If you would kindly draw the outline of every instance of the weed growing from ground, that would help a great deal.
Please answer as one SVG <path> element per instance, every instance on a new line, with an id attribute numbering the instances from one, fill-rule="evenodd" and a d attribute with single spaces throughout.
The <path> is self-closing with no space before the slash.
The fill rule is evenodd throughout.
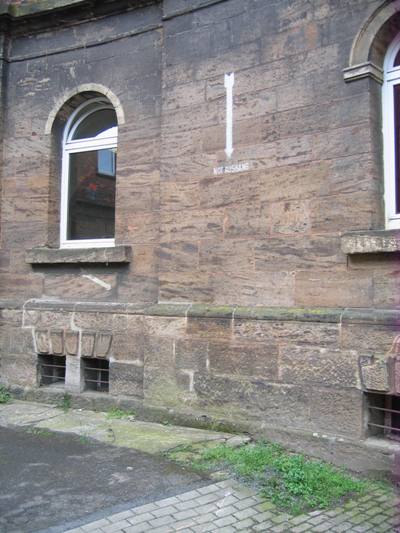
<path id="1" fill-rule="evenodd" d="M 366 489 L 369 483 L 354 478 L 349 474 L 329 464 L 307 458 L 302 455 L 289 453 L 280 446 L 275 444 L 264 442 L 260 442 L 233 448 L 223 444 L 204 449 L 189 459 L 192 467 L 203 470 L 206 466 L 209 470 L 225 470 L 242 480 L 258 488 L 262 496 L 266 497 L 280 509 L 295 515 L 317 509 L 326 509 L 341 502 L 347 498 L 362 494 Z"/>
<path id="2" fill-rule="evenodd" d="M 65 412 L 66 412 L 71 408 L 72 400 L 71 402 L 71 397 L 69 394 L 65 393 L 62 398 L 57 404 L 57 407 L 61 409 Z"/>
<path id="3" fill-rule="evenodd" d="M 4 386 L 0 386 L 0 404 L 5 404 L 10 402 L 12 398 L 11 394 Z"/>
<path id="4" fill-rule="evenodd" d="M 128 411 L 118 408 L 114 407 L 109 410 L 107 414 L 107 418 L 112 419 L 118 419 L 133 418 L 136 414 L 132 411 Z"/>

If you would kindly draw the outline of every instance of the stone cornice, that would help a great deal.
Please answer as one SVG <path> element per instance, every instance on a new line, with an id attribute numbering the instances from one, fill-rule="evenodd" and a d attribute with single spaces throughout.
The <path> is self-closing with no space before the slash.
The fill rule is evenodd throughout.
<path id="1" fill-rule="evenodd" d="M 170 303 L 148 304 L 140 304 L 109 302 L 74 302 L 62 300 L 31 299 L 25 302 L 14 300 L 0 300 L 0 309 L 46 310 L 70 312 L 76 312 L 125 314 L 149 316 L 215 319 L 242 320 L 256 320 L 286 322 L 284 321 L 343 324 L 352 323 L 383 325 L 387 326 L 400 327 L 400 310 L 390 309 L 358 308 L 294 308 L 264 307 L 260 306 L 254 307 L 228 305 L 224 306 L 201 304 L 176 304 Z"/>

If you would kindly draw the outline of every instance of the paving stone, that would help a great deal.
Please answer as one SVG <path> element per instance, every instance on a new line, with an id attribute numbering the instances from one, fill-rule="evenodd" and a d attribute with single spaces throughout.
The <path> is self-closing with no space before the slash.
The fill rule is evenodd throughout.
<path id="1" fill-rule="evenodd" d="M 193 500 L 189 500 L 182 502 L 178 503 L 174 506 L 177 510 L 178 511 L 183 511 L 198 506 L 198 500 L 196 499 L 191 499 Z"/>
<path id="2" fill-rule="evenodd" d="M 200 497 L 200 492 L 196 490 L 193 490 L 176 496 L 178 499 L 178 500 L 185 501 L 193 499 L 198 497 L 199 495 Z"/>
<path id="3" fill-rule="evenodd" d="M 235 513 L 235 517 L 239 520 L 242 520 L 248 518 L 257 514 L 259 512 L 253 507 L 249 507 L 247 508 Z"/>
<path id="4" fill-rule="evenodd" d="M 198 492 L 203 495 L 205 494 L 209 494 L 217 491 L 220 490 L 220 487 L 215 484 L 211 484 L 213 485 L 210 485 L 197 489 Z"/>
<path id="5" fill-rule="evenodd" d="M 252 518 L 256 521 L 260 523 L 265 522 L 269 520 L 274 516 L 272 512 L 268 511 L 267 512 L 259 513 L 253 516 Z"/>
<path id="6" fill-rule="evenodd" d="M 181 509 L 177 509 L 176 506 L 166 506 L 168 507 L 163 507 L 155 510 L 151 513 L 157 518 L 162 517 L 167 515 L 171 515 L 174 514 L 180 510 Z"/>
<path id="7" fill-rule="evenodd" d="M 151 531 L 151 527 L 149 523 L 147 522 L 142 522 L 139 524 L 130 526 L 130 527 L 123 529 L 124 533 L 144 533 L 150 531 Z"/>
<path id="8" fill-rule="evenodd" d="M 210 523 L 216 520 L 216 515 L 213 513 L 205 513 L 193 518 L 196 524 L 206 524 L 210 522 Z"/>
<path id="9" fill-rule="evenodd" d="M 163 526 L 171 524 L 176 521 L 176 516 L 178 515 L 172 516 L 173 515 L 168 515 L 166 516 L 160 517 L 149 521 L 150 525 L 154 528 L 156 527 Z"/>
<path id="10" fill-rule="evenodd" d="M 332 527 L 332 523 L 328 522 L 325 522 L 325 523 L 314 526 L 311 531 L 315 532 L 316 533 L 322 533 L 331 529 Z"/>
<path id="11" fill-rule="evenodd" d="M 121 520 L 124 520 L 133 516 L 135 514 L 130 510 L 126 511 L 125 511 L 118 513 L 117 513 L 106 518 L 111 522 L 117 522 Z"/>
<path id="12" fill-rule="evenodd" d="M 297 516 L 291 520 L 291 524 L 296 525 L 300 524 L 305 521 L 310 519 L 310 515 L 300 515 L 298 516 Z"/>
<path id="13" fill-rule="evenodd" d="M 159 507 L 155 504 L 157 503 L 149 503 L 151 504 L 146 504 L 142 506 L 136 508 L 135 511 L 138 513 L 143 513 L 150 512 L 158 508 Z"/>
<path id="14" fill-rule="evenodd" d="M 251 506 L 255 506 L 258 502 L 252 497 L 247 497 L 247 498 L 237 502 L 234 506 L 238 508 L 237 509 L 241 510 Z"/>
<path id="15" fill-rule="evenodd" d="M 188 510 L 181 511 L 174 514 L 173 518 L 176 520 L 186 520 L 186 519 L 195 517 L 198 514 L 196 510 L 192 509 L 186 509 Z"/>
<path id="16" fill-rule="evenodd" d="M 112 533 L 120 531 L 124 528 L 126 527 L 130 527 L 131 524 L 126 520 L 120 520 L 122 521 L 112 523 L 106 526 L 102 526 L 101 530 L 105 533 Z"/>
<path id="17" fill-rule="evenodd" d="M 149 513 L 140 513 L 130 518 L 128 518 L 127 521 L 132 525 L 136 525 L 142 522 L 148 521 L 153 519 L 155 518 L 153 514 Z"/>
<path id="18" fill-rule="evenodd" d="M 87 532 L 91 532 L 104 526 L 110 525 L 110 522 L 106 519 L 102 519 L 93 522 L 89 524 L 82 526 L 81 526 L 83 531 Z"/>
<path id="19" fill-rule="evenodd" d="M 255 523 L 254 522 L 251 518 L 247 518 L 247 519 L 239 521 L 234 523 L 234 526 L 237 531 L 250 531 L 252 527 Z"/>
<path id="20" fill-rule="evenodd" d="M 349 531 L 353 528 L 352 524 L 348 522 L 344 522 L 340 524 L 333 527 L 332 530 L 333 531 L 336 533 L 340 533 L 344 532 Z"/>
<path id="21" fill-rule="evenodd" d="M 201 505 L 215 501 L 221 500 L 221 496 L 216 493 L 211 493 L 213 494 L 208 494 L 200 497 L 200 498 L 197 499 L 198 504 Z"/>
<path id="22" fill-rule="evenodd" d="M 305 531 L 311 531 L 309 530 L 313 527 L 308 523 L 304 523 L 299 525 L 298 525 L 291 529 L 291 532 L 294 533 L 301 533 Z"/>
<path id="23" fill-rule="evenodd" d="M 154 504 L 157 507 L 164 507 L 170 505 L 174 505 L 181 502 L 180 501 L 177 497 L 171 497 L 159 501 Z"/>
<path id="24" fill-rule="evenodd" d="M 231 506 L 221 507 L 217 509 L 219 510 L 215 511 L 215 515 L 218 517 L 223 517 L 227 515 L 233 515 L 237 510 L 235 507 L 230 505 Z"/>
<path id="25" fill-rule="evenodd" d="M 230 515 L 230 516 L 223 517 L 216 520 L 215 520 L 214 524 L 217 528 L 221 528 L 221 527 L 230 525 L 236 522 L 236 518 L 234 516 Z"/>
<path id="26" fill-rule="evenodd" d="M 310 518 L 308 522 L 314 526 L 327 521 L 327 518 L 322 515 L 321 515 L 314 517 Z"/>
<path id="27" fill-rule="evenodd" d="M 287 532 L 289 529 L 289 525 L 286 523 L 283 524 L 275 525 L 271 527 L 270 531 L 274 533 L 280 533 Z"/>

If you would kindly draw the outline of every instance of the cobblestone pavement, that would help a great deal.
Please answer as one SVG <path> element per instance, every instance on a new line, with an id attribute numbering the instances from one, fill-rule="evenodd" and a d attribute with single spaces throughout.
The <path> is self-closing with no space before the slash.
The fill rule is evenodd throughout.
<path id="1" fill-rule="evenodd" d="M 278 511 L 273 504 L 263 501 L 250 489 L 233 480 L 226 480 L 175 496 L 121 512 L 68 531 L 68 533 L 90 533 L 94 532 L 113 533 L 167 533 L 171 532 L 190 533 L 202 533 L 217 531 L 221 533 L 248 532 L 296 533 L 309 532 L 364 532 L 379 533 L 400 532 L 400 503 L 394 493 L 384 489 L 375 489 L 367 495 L 347 503 L 340 507 L 327 511 L 317 511 L 294 517 Z"/>

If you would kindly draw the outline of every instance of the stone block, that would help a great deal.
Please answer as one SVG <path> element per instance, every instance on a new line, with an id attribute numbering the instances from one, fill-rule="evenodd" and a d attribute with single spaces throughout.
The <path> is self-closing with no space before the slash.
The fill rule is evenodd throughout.
<path id="1" fill-rule="evenodd" d="M 358 352 L 347 350 L 348 351 L 333 348 L 300 346 L 302 347 L 288 346 L 284 346 L 280 347 L 279 374 L 281 379 L 284 383 L 326 385 L 327 386 L 356 387 L 358 383 L 359 368 L 358 367 Z"/>
<path id="2" fill-rule="evenodd" d="M 47 329 L 35 329 L 35 337 L 36 349 L 37 353 L 42 354 L 47 354 L 51 352 L 50 341 L 50 337 L 49 330 Z"/>
<path id="3" fill-rule="evenodd" d="M 113 356 L 117 361 L 143 361 L 145 352 L 145 345 L 146 341 L 144 334 L 136 335 L 128 330 L 126 333 L 114 333 L 113 336 L 112 350 Z"/>
<path id="4" fill-rule="evenodd" d="M 186 241 L 184 242 L 173 242 L 161 243 L 159 249 L 157 250 L 157 254 L 159 261 L 160 270 L 165 271 L 185 271 L 196 270 L 199 265 L 199 253 L 198 244 L 196 243 Z"/>
<path id="5" fill-rule="evenodd" d="M 102 312 L 96 312 L 80 311 L 78 310 L 73 313 L 72 317 L 71 322 L 74 328 L 85 330 L 106 330 L 108 331 L 112 329 L 113 321 L 113 317 L 112 313 Z"/>
<path id="6" fill-rule="evenodd" d="M 342 235 L 341 240 L 341 247 L 343 252 L 347 254 L 360 254 L 381 253 L 400 252 L 400 232 L 397 230 L 382 230 L 376 231 L 369 231 L 349 233 Z"/>
<path id="7" fill-rule="evenodd" d="M 357 323 L 353 324 L 346 323 L 342 323 L 340 331 L 340 344 L 343 349 L 356 350 L 362 356 L 378 356 L 389 353 L 392 347 L 396 334 L 395 327 L 391 326 Z"/>
<path id="8" fill-rule="evenodd" d="M 20 354 L 24 354 L 26 355 L 35 353 L 34 341 L 32 329 L 12 328 L 5 326 L 0 329 L 0 336 L 4 336 L 5 343 L 4 344 L 4 353 Z"/>
<path id="9" fill-rule="evenodd" d="M 174 341 L 169 338 L 146 337 L 144 345 L 144 363 L 146 368 L 148 365 L 154 368 L 158 368 L 161 375 L 165 370 L 172 371 L 174 367 Z"/>
<path id="10" fill-rule="evenodd" d="M 254 378 L 261 377 L 267 380 L 275 381 L 278 377 L 278 349 L 276 343 L 272 341 L 268 343 L 252 343 L 250 342 L 239 344 L 216 342 L 209 342 L 209 361 L 210 371 L 214 374 L 233 375 L 239 378 L 243 376 Z"/>
<path id="11" fill-rule="evenodd" d="M 361 438 L 364 430 L 363 411 L 363 393 L 355 388 L 341 389 L 343 388 L 308 388 L 307 395 L 308 393 L 310 404 L 310 414 L 314 430 L 336 435 L 341 435 L 353 438 Z"/>
<path id="12" fill-rule="evenodd" d="M 37 355 L 27 355 L 19 354 L 17 355 L 9 354 L 1 356 L 1 365 L 0 374 L 2 383 L 9 385 L 15 385 L 23 387 L 38 387 L 37 374 Z"/>
<path id="13" fill-rule="evenodd" d="M 81 272 L 76 272 L 72 274 L 60 274 L 48 273 L 44 279 L 44 294 L 49 297 L 56 297 L 68 300 L 81 301 L 82 299 L 93 300 L 108 300 L 112 298 L 114 289 L 116 288 L 117 279 L 115 273 L 101 273 L 92 274 Z"/>
<path id="14" fill-rule="evenodd" d="M 282 234 L 295 235 L 309 232 L 310 228 L 310 217 L 309 202 L 306 200 L 301 201 L 297 200 L 287 200 L 283 202 L 269 203 L 265 203 L 262 210 L 261 216 L 270 218 L 271 228 L 271 234 Z"/>
<path id="15" fill-rule="evenodd" d="M 339 237 L 325 236 L 282 235 L 271 237 L 264 235 L 262 239 L 256 241 L 254 246 L 255 262 L 255 269 L 258 271 L 270 272 L 281 268 L 282 264 L 285 264 L 285 268 L 289 268 L 292 270 L 319 269 L 345 268 L 346 263 L 346 259 L 339 249 Z"/>
<path id="16" fill-rule="evenodd" d="M 234 319 L 233 330 L 234 338 L 239 342 L 245 341 L 267 343 L 275 342 L 279 345 L 298 346 L 306 346 L 337 347 L 339 340 L 339 329 L 337 324 L 326 324 L 318 322 L 318 315 L 315 315 L 315 322 L 285 321 L 279 322 L 275 320 L 254 320 Z"/>
<path id="17" fill-rule="evenodd" d="M 133 396 L 139 398 L 143 398 L 143 365 L 137 364 L 130 364 L 112 361 L 110 364 L 109 379 L 110 394 L 115 395 Z"/>
<path id="18" fill-rule="evenodd" d="M 190 340 L 177 339 L 175 342 L 175 364 L 177 369 L 190 369 L 194 371 L 205 371 L 208 363 L 208 342 L 200 339 Z"/>
<path id="19" fill-rule="evenodd" d="M 213 289 L 210 285 L 210 277 L 208 273 L 194 271 L 192 272 L 160 272 L 159 277 L 159 300 L 166 302 L 186 302 L 191 303 L 194 301 L 206 302 L 213 302 Z"/>
<path id="20" fill-rule="evenodd" d="M 78 355 L 79 351 L 79 332 L 75 331 L 66 331 L 65 338 L 65 349 L 66 355 Z"/>
<path id="21" fill-rule="evenodd" d="M 187 320 L 186 333 L 191 338 L 199 338 L 208 341 L 217 339 L 222 340 L 229 340 L 232 336 L 232 322 L 230 319 L 220 318 L 219 319 L 211 318 L 206 319 L 197 317 L 188 317 Z"/>
<path id="22" fill-rule="evenodd" d="M 359 358 L 360 370 L 360 376 L 362 388 L 368 390 L 384 392 L 388 392 L 390 389 L 388 366 L 386 359 L 376 359 L 373 357 L 367 357 L 363 356 Z"/>
<path id="23" fill-rule="evenodd" d="M 50 329 L 50 331 L 51 353 L 55 355 L 63 355 L 64 353 L 64 332 L 65 331 L 61 330 Z"/>
<path id="24" fill-rule="evenodd" d="M 80 347 L 80 353 L 82 357 L 90 357 L 94 356 L 94 349 L 96 337 L 96 332 L 87 332 L 87 331 L 81 333 Z"/>
<path id="25" fill-rule="evenodd" d="M 94 355 L 95 357 L 102 358 L 109 357 L 111 352 L 112 346 L 113 335 L 108 332 L 98 332 L 96 336 Z"/>
<path id="26" fill-rule="evenodd" d="M 372 280 L 369 274 L 356 274 L 345 272 L 328 272 L 319 271 L 311 272 L 301 271 L 296 273 L 295 290 L 296 304 L 301 306 L 348 307 L 369 307 L 372 302 Z"/>
<path id="27" fill-rule="evenodd" d="M 66 390 L 73 393 L 81 393 L 84 389 L 84 381 L 83 370 L 82 366 L 81 359 L 74 356 L 67 355 L 66 358 L 65 386 Z"/>
<path id="28" fill-rule="evenodd" d="M 148 336 L 179 338 L 185 336 L 187 322 L 186 318 L 179 316 L 175 317 L 153 316 L 146 316 L 143 320 L 143 324 L 142 331 L 137 334 L 142 335 L 146 332 Z"/>
<path id="29" fill-rule="evenodd" d="M 272 272 L 267 276 L 262 272 L 255 272 L 251 270 L 247 272 L 226 272 L 220 271 L 211 274 L 211 282 L 214 295 L 213 302 L 218 305 L 237 304 L 245 306 L 257 306 L 261 302 L 268 307 L 282 306 L 283 307 L 291 307 L 294 303 L 294 299 L 295 277 L 293 273 L 282 270 Z"/>

